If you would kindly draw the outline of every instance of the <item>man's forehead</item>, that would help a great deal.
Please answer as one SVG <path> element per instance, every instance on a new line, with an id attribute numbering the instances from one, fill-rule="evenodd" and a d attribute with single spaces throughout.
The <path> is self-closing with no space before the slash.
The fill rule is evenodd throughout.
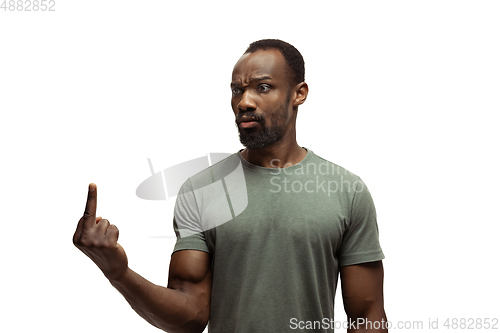
<path id="1" fill-rule="evenodd" d="M 268 50 L 259 50 L 252 53 L 246 53 L 239 59 L 234 68 L 232 74 L 232 82 L 243 82 L 260 77 L 267 77 L 273 79 L 286 79 L 286 63 L 284 58 L 280 51 L 275 49 L 270 49 Z"/>

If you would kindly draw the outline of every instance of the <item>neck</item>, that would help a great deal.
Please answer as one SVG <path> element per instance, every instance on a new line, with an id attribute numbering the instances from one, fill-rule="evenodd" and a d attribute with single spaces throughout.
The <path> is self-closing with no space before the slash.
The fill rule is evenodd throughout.
<path id="1" fill-rule="evenodd" d="M 263 167 L 272 168 L 282 168 L 291 166 L 301 162 L 307 154 L 306 150 L 298 145 L 295 139 L 295 135 L 293 138 L 288 138 L 284 137 L 279 141 L 266 148 L 255 150 L 244 149 L 241 153 L 242 157 L 249 163 Z"/>

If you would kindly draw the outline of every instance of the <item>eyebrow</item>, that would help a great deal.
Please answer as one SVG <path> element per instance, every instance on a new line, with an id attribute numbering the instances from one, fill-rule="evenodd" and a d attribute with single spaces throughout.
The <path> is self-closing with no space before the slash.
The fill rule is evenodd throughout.
<path id="1" fill-rule="evenodd" d="M 273 79 L 269 76 L 262 76 L 260 77 L 256 77 L 249 80 L 249 82 L 260 81 L 266 80 L 270 80 Z M 232 82 L 231 84 L 231 88 L 236 87 L 238 87 L 242 85 L 240 82 Z"/>

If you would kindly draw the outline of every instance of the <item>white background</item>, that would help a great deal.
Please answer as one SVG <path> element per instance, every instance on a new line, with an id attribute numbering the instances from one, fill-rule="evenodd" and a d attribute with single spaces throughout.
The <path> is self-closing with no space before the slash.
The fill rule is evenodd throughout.
<path id="1" fill-rule="evenodd" d="M 385 254 L 385 307 L 390 322 L 439 320 L 440 325 L 448 318 L 499 318 L 498 227 L 498 115 L 500 104 L 500 3 L 496 1 L 341 1 L 304 2 L 290 1 L 236 2 L 212 1 L 56 1 L 55 12 L 0 12 L 1 210 L 1 331 L 12 332 L 153 332 L 158 330 L 141 319 L 88 258 L 72 245 L 72 236 L 83 210 L 90 181 L 98 185 L 98 214 L 120 227 L 120 242 L 128 253 L 130 267 L 154 283 L 165 285 L 173 242 L 172 235 L 172 207 L 175 200 L 149 202 L 135 196 L 136 187 L 151 174 L 146 158 L 150 158 L 156 171 L 211 152 L 234 152 L 241 148 L 229 102 L 231 69 L 250 42 L 264 38 L 280 38 L 296 46 L 304 56 L 310 93 L 306 103 L 299 108 L 297 143 L 361 176 L 370 189 L 377 208 L 381 243 Z M 345 320 L 339 292 L 336 301 L 336 320 Z"/>

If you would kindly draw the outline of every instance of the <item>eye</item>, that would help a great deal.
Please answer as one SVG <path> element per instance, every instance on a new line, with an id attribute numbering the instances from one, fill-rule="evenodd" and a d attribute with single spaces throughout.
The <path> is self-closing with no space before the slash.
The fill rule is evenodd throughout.
<path id="1" fill-rule="evenodd" d="M 269 85 L 265 84 L 261 84 L 257 86 L 257 91 L 262 92 L 266 92 L 272 88 Z"/>
<path id="2" fill-rule="evenodd" d="M 240 94 L 242 91 L 242 89 L 238 87 L 233 87 L 231 90 L 233 95 Z"/>

